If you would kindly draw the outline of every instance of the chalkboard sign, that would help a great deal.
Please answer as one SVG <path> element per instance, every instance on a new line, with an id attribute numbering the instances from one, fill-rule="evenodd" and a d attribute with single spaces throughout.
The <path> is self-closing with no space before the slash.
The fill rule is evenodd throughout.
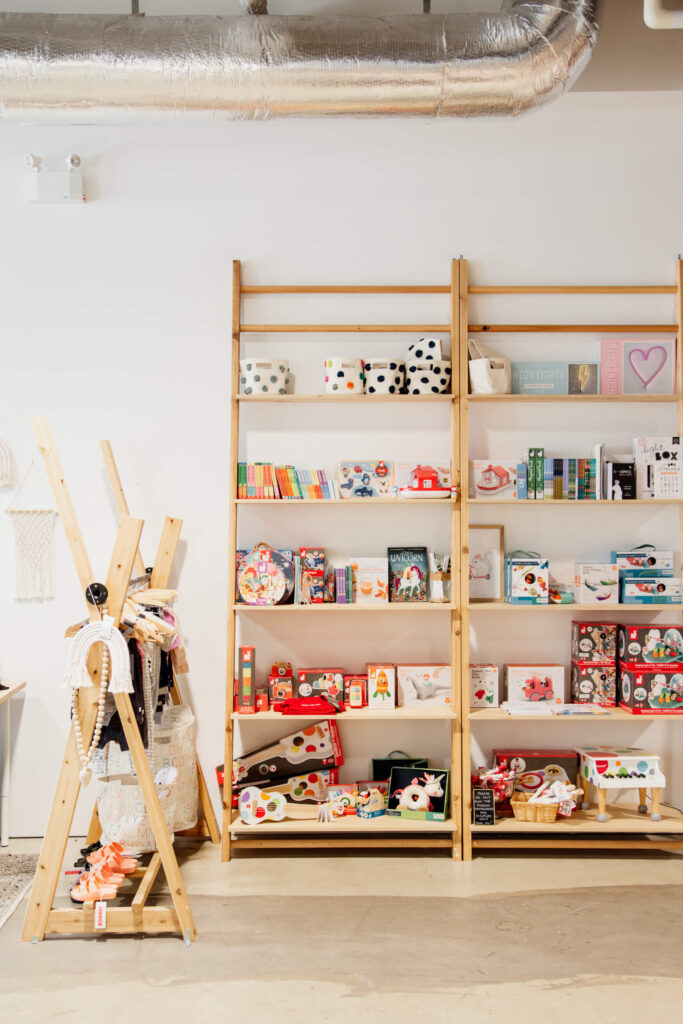
<path id="1" fill-rule="evenodd" d="M 494 793 L 492 789 L 480 788 L 474 788 L 472 792 L 473 794 L 473 824 L 478 825 L 495 825 L 495 814 Z"/>

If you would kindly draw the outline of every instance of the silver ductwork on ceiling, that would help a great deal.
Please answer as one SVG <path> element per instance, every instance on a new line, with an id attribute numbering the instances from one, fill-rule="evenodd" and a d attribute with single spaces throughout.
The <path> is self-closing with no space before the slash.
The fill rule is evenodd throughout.
<path id="1" fill-rule="evenodd" d="M 560 0 L 543 3 L 515 1 L 501 13 L 374 17 L 278 16 L 250 14 L 236 17 L 161 17 L 0 14 L 0 113 L 30 119 L 32 112 L 92 120 L 124 112 L 204 112 L 231 119 L 264 119 L 287 116 L 358 115 L 446 117 L 504 116 L 520 114 L 549 101 L 568 89 L 588 62 L 597 36 L 600 0 Z M 266 9 L 263 0 L 244 0 L 254 11 Z"/>

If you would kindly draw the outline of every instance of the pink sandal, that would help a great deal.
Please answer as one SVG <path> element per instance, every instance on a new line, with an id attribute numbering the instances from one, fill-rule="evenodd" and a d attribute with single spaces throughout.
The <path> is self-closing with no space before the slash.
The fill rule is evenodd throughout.
<path id="1" fill-rule="evenodd" d="M 117 842 L 112 842 L 106 846 L 95 851 L 87 857 L 87 861 L 94 867 L 101 862 L 107 863 L 115 872 L 125 874 L 130 874 L 137 869 L 138 863 L 136 858 L 124 856 L 124 850 L 121 844 Z"/>
<path id="2" fill-rule="evenodd" d="M 76 902 L 83 902 L 115 899 L 117 895 L 117 887 L 98 880 L 95 874 L 87 873 L 71 890 L 71 899 Z"/>

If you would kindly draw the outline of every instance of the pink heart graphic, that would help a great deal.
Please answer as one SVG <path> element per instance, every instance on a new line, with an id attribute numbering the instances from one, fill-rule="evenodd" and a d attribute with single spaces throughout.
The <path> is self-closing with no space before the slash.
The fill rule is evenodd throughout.
<path id="1" fill-rule="evenodd" d="M 647 387 L 661 371 L 667 360 L 667 350 L 661 345 L 651 346 L 646 352 L 644 349 L 634 349 L 629 352 L 629 362 L 633 370 L 644 386 Z M 653 370 L 652 368 L 656 361 L 657 353 L 659 356 L 659 362 Z M 640 356 L 637 367 L 635 356 Z M 651 362 L 651 357 L 655 354 L 655 360 Z M 650 376 L 646 376 L 649 372 Z"/>

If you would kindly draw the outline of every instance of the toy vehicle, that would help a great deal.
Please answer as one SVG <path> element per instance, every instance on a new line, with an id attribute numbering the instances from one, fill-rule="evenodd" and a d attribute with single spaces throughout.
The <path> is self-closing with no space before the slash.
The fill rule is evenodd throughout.
<path id="1" fill-rule="evenodd" d="M 528 679 L 526 684 L 523 688 L 523 692 L 527 700 L 536 701 L 544 699 L 552 700 L 554 697 L 554 693 L 552 685 L 552 680 L 548 677 L 541 678 L 537 676 L 533 676 Z"/>

